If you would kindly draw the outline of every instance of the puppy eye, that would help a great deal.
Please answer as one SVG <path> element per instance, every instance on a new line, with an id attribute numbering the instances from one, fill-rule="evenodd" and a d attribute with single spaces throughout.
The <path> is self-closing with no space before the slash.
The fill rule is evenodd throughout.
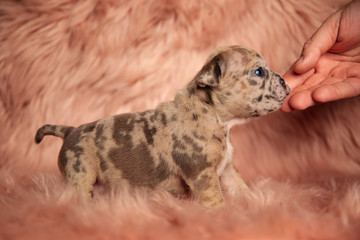
<path id="1" fill-rule="evenodd" d="M 260 66 L 259 68 L 255 70 L 255 74 L 260 77 L 263 76 L 264 72 L 262 68 Z"/>

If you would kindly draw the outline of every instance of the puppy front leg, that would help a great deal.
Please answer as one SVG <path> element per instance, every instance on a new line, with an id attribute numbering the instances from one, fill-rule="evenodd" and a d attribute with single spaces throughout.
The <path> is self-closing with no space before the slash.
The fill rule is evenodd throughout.
<path id="1" fill-rule="evenodd" d="M 201 174 L 194 180 L 189 181 L 188 183 L 194 196 L 203 206 L 213 208 L 221 208 L 225 206 L 224 199 L 221 190 L 220 181 L 215 171 L 208 171 Z"/>
<path id="2" fill-rule="evenodd" d="M 224 189 L 230 196 L 234 196 L 242 190 L 246 189 L 248 188 L 244 181 L 243 180 L 240 174 L 237 170 L 232 162 L 226 166 L 220 178 L 221 183 Z"/>

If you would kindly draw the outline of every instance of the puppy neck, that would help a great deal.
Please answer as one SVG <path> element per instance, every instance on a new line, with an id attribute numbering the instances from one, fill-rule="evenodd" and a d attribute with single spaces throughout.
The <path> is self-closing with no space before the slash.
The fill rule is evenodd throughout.
<path id="1" fill-rule="evenodd" d="M 177 92 L 175 97 L 174 102 L 178 107 L 183 108 L 183 112 L 186 113 L 192 114 L 194 113 L 200 116 L 203 120 L 207 119 L 219 125 L 225 126 L 223 125 L 226 124 L 222 121 L 216 111 L 214 104 L 213 98 L 213 94 L 211 89 L 206 87 L 199 87 L 191 81 L 187 87 Z"/>

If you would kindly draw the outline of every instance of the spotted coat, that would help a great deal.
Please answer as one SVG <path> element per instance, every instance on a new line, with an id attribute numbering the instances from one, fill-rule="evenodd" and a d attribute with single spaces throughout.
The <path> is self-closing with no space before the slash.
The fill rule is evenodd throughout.
<path id="1" fill-rule="evenodd" d="M 288 86 L 280 76 L 270 70 L 261 56 L 252 50 L 237 46 L 228 46 L 216 49 L 209 56 L 202 68 L 183 90 L 178 91 L 173 101 L 160 104 L 156 109 L 135 113 L 126 113 L 106 118 L 74 128 L 66 126 L 44 125 L 36 134 L 35 140 L 38 144 L 46 134 L 54 135 L 65 139 L 58 158 L 59 169 L 66 179 L 82 193 L 90 198 L 96 182 L 112 187 L 126 185 L 130 187 L 143 187 L 153 189 L 162 188 L 174 194 L 191 194 L 205 206 L 212 207 L 220 207 L 224 205 L 223 191 L 234 194 L 246 186 L 232 162 L 232 148 L 229 137 L 231 128 L 238 118 L 243 122 L 279 109 L 290 90 Z"/>

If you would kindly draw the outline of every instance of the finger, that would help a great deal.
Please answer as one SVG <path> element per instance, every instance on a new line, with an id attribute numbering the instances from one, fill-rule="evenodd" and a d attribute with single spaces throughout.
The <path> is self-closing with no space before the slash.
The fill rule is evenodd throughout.
<path id="1" fill-rule="evenodd" d="M 299 110 L 303 110 L 311 106 L 315 105 L 316 102 L 313 100 L 312 95 L 312 91 L 310 90 L 306 90 L 297 93 L 290 97 L 288 104 L 291 110 L 292 109 Z"/>
<path id="2" fill-rule="evenodd" d="M 341 53 L 352 54 L 356 55 L 356 51 L 354 51 L 354 47 L 358 45 L 360 37 L 360 20 L 359 22 L 360 16 L 360 1 L 351 1 L 348 5 L 344 7 L 342 14 L 341 25 L 339 32 L 339 36 L 337 39 L 337 43 L 333 46 L 331 50 L 332 52 Z"/>
<path id="3" fill-rule="evenodd" d="M 307 79 L 307 82 L 295 88 L 292 94 L 288 100 L 288 103 L 289 109 L 294 110 L 303 110 L 309 107 L 314 105 L 318 102 L 313 96 L 315 91 L 320 88 L 324 87 L 326 85 L 321 85 L 324 84 L 329 85 L 337 83 L 343 81 L 342 79 L 336 78 L 329 78 L 324 81 L 324 77 L 320 74 L 314 74 L 314 75 Z"/>
<path id="4" fill-rule="evenodd" d="M 285 100 L 281 109 L 284 112 L 290 112 L 296 109 L 298 110 L 302 110 L 303 108 L 299 106 L 299 104 L 295 102 L 298 101 L 304 102 L 304 98 L 309 97 L 307 98 L 311 98 L 311 92 L 317 87 L 315 86 L 311 87 L 313 88 L 309 88 L 309 86 L 301 85 L 296 88 L 289 94 Z M 297 95 L 297 97 L 293 98 L 292 99 L 293 95 Z M 301 96 L 300 98 L 298 97 Z M 295 105 L 295 109 L 294 107 Z"/>
<path id="5" fill-rule="evenodd" d="M 299 74 L 304 73 L 315 67 L 315 66 L 319 59 L 321 55 L 328 51 L 334 44 L 336 41 L 339 27 L 339 23 L 341 16 L 341 10 L 333 14 L 327 19 L 325 21 L 320 27 L 304 45 L 300 59 L 294 64 L 294 71 Z"/>
<path id="6" fill-rule="evenodd" d="M 285 100 L 280 110 L 284 112 L 289 112 L 293 111 L 293 110 L 289 104 L 289 100 L 291 96 L 298 92 L 306 90 L 309 86 L 300 85 L 302 84 L 309 79 L 313 78 L 314 76 L 314 69 L 312 69 L 306 73 L 304 74 L 299 75 L 292 71 L 291 67 L 283 76 L 284 80 L 288 83 L 291 89 L 290 93 Z"/>
<path id="7" fill-rule="evenodd" d="M 288 96 L 285 100 L 282 106 L 281 106 L 280 110 L 284 112 L 290 112 L 294 110 L 290 107 L 289 102 L 289 100 L 290 96 Z"/>
<path id="8" fill-rule="evenodd" d="M 297 73 L 293 71 L 292 66 L 283 76 L 284 80 L 288 83 L 292 90 L 293 89 L 294 89 L 305 82 L 306 80 L 314 74 L 315 70 L 313 69 L 311 69 L 307 72 L 303 74 L 297 74 Z"/>
<path id="9" fill-rule="evenodd" d="M 325 103 L 323 102 L 327 102 L 348 98 L 358 96 L 360 93 L 360 79 L 354 78 L 349 78 L 351 79 L 347 79 L 344 81 L 340 81 L 330 85 L 323 86 L 318 88 L 313 92 L 312 96 L 315 101 Z"/>

